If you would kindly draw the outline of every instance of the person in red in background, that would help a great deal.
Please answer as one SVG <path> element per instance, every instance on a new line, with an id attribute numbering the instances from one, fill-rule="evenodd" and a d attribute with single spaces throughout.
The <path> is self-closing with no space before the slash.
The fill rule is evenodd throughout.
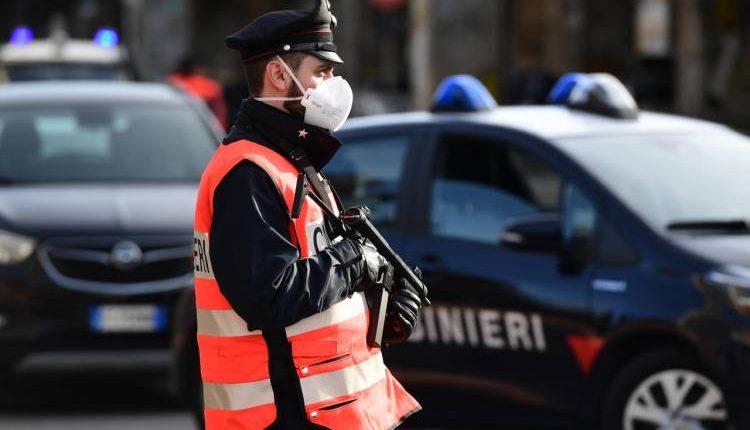
<path id="1" fill-rule="evenodd" d="M 173 85 L 177 86 L 204 101 L 224 129 L 228 129 L 227 107 L 222 88 L 218 82 L 208 76 L 208 69 L 202 61 L 192 56 L 187 56 L 181 60 L 180 64 L 176 71 L 168 77 L 168 81 Z"/>

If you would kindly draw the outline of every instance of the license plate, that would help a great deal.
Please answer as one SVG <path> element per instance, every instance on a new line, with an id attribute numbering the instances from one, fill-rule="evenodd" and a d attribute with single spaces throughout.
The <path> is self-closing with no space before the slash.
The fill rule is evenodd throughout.
<path id="1" fill-rule="evenodd" d="M 166 309 L 164 305 L 144 304 L 131 304 L 126 305 L 106 305 L 94 306 L 90 308 L 89 317 L 90 327 L 92 331 L 102 333 L 150 333 L 162 331 L 167 327 Z"/>

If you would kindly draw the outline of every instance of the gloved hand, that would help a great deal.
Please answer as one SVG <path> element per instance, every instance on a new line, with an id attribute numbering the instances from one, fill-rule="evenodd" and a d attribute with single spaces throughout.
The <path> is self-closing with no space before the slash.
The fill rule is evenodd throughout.
<path id="1" fill-rule="evenodd" d="M 429 299 L 429 289 L 427 285 L 423 281 L 423 276 L 422 272 L 420 268 L 415 266 L 413 270 L 418 279 L 421 281 L 424 287 L 424 297 L 420 296 L 421 298 L 421 304 L 424 308 L 424 306 L 431 306 L 431 302 Z M 416 291 L 416 288 L 413 290 Z"/>
<path id="2" fill-rule="evenodd" d="M 365 239 L 358 241 L 362 250 L 362 256 L 365 263 L 365 271 L 362 282 L 355 286 L 354 291 L 364 291 L 381 281 L 382 276 L 388 269 L 390 265 L 383 256 L 380 255 L 374 245 Z"/>
<path id="3" fill-rule="evenodd" d="M 399 278 L 394 286 L 394 291 L 390 298 L 384 327 L 383 342 L 387 344 L 395 344 L 405 342 L 413 331 L 418 321 L 422 306 L 422 302 L 416 289 L 404 278 Z M 420 277 L 421 273 L 417 272 Z"/>

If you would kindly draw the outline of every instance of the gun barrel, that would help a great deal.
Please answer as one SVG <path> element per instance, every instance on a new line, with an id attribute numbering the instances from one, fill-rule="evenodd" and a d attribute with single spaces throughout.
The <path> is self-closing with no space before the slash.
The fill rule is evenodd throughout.
<path id="1" fill-rule="evenodd" d="M 386 240 L 373 225 L 362 208 L 356 208 L 357 214 L 348 213 L 341 216 L 342 220 L 348 225 L 360 234 L 372 242 L 378 251 L 390 264 L 394 266 L 395 277 L 405 278 L 412 286 L 418 290 L 423 301 L 427 300 L 427 292 L 426 287 L 422 281 L 391 247 Z"/>

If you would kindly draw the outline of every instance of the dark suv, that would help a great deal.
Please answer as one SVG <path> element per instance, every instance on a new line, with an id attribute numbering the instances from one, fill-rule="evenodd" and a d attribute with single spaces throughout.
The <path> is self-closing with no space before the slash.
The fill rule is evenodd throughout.
<path id="1" fill-rule="evenodd" d="M 104 372 L 130 375 L 129 371 L 166 372 L 173 363 L 170 347 L 175 302 L 183 291 L 192 287 L 191 241 L 195 193 L 200 175 L 220 136 L 204 106 L 163 84 L 56 82 L 29 84 L 13 84 L 0 88 L 0 359 L 2 375 L 24 375 L 42 372 Z"/>

